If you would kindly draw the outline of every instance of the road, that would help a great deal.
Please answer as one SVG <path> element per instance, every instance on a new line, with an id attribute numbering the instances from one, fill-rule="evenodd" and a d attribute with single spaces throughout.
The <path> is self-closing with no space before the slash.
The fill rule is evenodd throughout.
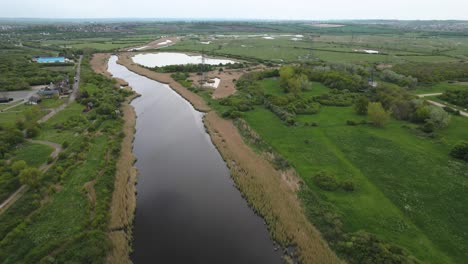
<path id="1" fill-rule="evenodd" d="M 442 95 L 442 93 L 433 93 L 429 94 L 422 94 L 416 95 L 421 98 L 435 96 Z M 434 101 L 430 100 L 425 100 L 428 102 L 433 105 L 440 107 L 447 107 L 447 105 Z M 463 116 L 468 117 L 468 112 L 466 112 L 459 110 L 461 116 Z M 448 107 L 450 107 L 449 105 Z"/>
<path id="2" fill-rule="evenodd" d="M 63 110 L 69 105 L 75 101 L 76 99 L 79 88 L 80 81 L 81 65 L 82 57 L 84 56 L 80 56 L 77 67 L 75 76 L 75 80 L 76 80 L 73 85 L 72 93 L 70 94 L 68 102 L 56 108 L 51 110 L 51 112 L 46 115 L 39 120 L 38 119 L 38 123 L 43 123 L 47 121 L 54 116 L 54 115 Z"/>

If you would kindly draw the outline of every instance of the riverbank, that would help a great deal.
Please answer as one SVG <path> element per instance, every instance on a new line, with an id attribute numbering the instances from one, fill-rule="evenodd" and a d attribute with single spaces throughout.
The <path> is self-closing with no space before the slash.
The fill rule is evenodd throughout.
<path id="1" fill-rule="evenodd" d="M 170 74 L 166 73 L 161 73 L 155 72 L 140 66 L 133 62 L 131 58 L 134 54 L 130 53 L 122 53 L 118 56 L 119 58 L 117 63 L 122 65 L 128 68 L 129 70 L 139 74 L 146 77 L 168 85 L 175 91 L 185 99 L 192 104 L 195 109 L 201 112 L 207 112 L 211 110 L 203 98 L 192 92 L 187 89 L 173 79 L 171 78 Z"/>
<path id="2" fill-rule="evenodd" d="M 136 118 L 136 113 L 130 102 L 139 95 L 135 95 L 128 98 L 123 104 L 121 109 L 123 116 L 124 123 L 123 128 L 124 137 L 121 144 L 120 155 L 116 165 L 116 171 L 114 189 L 112 197 L 109 226 L 109 236 L 112 246 L 107 258 L 107 263 L 132 263 L 129 257 L 132 250 L 131 246 L 133 221 L 136 207 L 136 189 L 137 171 L 134 166 L 135 160 L 133 153 L 133 144 L 135 132 Z M 95 54 L 91 64 L 94 71 L 112 79 L 112 75 L 107 71 L 107 64 L 111 54 Z M 118 84 L 121 85 L 124 81 L 118 78 Z"/>
<path id="3" fill-rule="evenodd" d="M 281 171 L 275 170 L 271 164 L 245 144 L 239 132 L 231 120 L 225 120 L 212 111 L 201 97 L 193 93 L 175 81 L 167 74 L 156 73 L 135 64 L 128 53 L 120 54 L 118 63 L 136 73 L 157 81 L 166 83 L 194 106 L 197 110 L 207 112 L 204 118 L 204 123 L 207 131 L 210 135 L 212 141 L 217 148 L 229 167 L 231 175 L 239 189 L 247 199 L 252 207 L 263 217 L 269 226 L 269 230 L 273 238 L 284 246 L 294 245 L 297 257 L 304 263 L 339 263 L 339 259 L 335 255 L 312 224 L 308 221 L 298 199 L 295 191 L 284 178 Z"/>
<path id="4" fill-rule="evenodd" d="M 129 86 L 127 82 L 119 78 L 115 78 L 107 71 L 108 65 L 107 67 L 107 63 L 111 55 L 112 54 L 106 53 L 94 53 L 90 62 L 91 66 L 96 73 L 101 74 L 109 78 L 113 78 L 117 81 L 119 85 L 124 87 Z"/>

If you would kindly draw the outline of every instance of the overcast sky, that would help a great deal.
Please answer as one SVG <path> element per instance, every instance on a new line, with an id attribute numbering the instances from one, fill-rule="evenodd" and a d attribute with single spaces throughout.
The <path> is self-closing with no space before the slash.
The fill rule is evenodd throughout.
<path id="1" fill-rule="evenodd" d="M 339 19 L 457 19 L 468 20 L 468 0 L 390 0 L 386 1 L 354 0 L 242 0 L 168 0 L 164 1 L 160 0 L 0 0 L 0 17 L 56 18 L 190 18 L 199 19 L 208 18 L 241 19 L 301 19 L 316 20 Z"/>

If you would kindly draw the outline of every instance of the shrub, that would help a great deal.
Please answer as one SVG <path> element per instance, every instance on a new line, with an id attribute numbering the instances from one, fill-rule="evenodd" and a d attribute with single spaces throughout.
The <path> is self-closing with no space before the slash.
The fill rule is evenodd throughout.
<path id="1" fill-rule="evenodd" d="M 459 111 L 447 106 L 443 107 L 443 109 L 448 113 L 453 114 L 458 116 L 460 115 L 460 111 Z"/>
<path id="2" fill-rule="evenodd" d="M 345 180 L 347 181 L 342 182 L 341 186 L 343 190 L 347 191 L 348 192 L 353 192 L 355 189 L 354 182 L 350 180 Z"/>
<path id="3" fill-rule="evenodd" d="M 29 185 L 31 187 L 36 187 L 39 185 L 40 179 L 42 174 L 40 170 L 36 168 L 26 168 L 20 172 L 19 177 L 21 183 Z"/>
<path id="4" fill-rule="evenodd" d="M 439 129 L 447 127 L 450 122 L 450 116 L 447 112 L 440 108 L 436 106 L 429 106 L 429 116 L 428 120 L 425 121 L 427 122 L 431 122 L 433 123 L 435 128 Z"/>
<path id="5" fill-rule="evenodd" d="M 421 130 L 426 133 L 430 133 L 434 132 L 434 123 L 430 121 L 429 121 L 425 123 L 424 124 L 424 125 L 420 127 Z"/>
<path id="6" fill-rule="evenodd" d="M 67 141 L 64 141 L 62 144 L 62 148 L 64 149 L 68 148 L 69 144 Z"/>
<path id="7" fill-rule="evenodd" d="M 242 117 L 242 112 L 235 110 L 231 109 L 227 111 L 226 111 L 221 115 L 225 118 L 227 118 L 234 119 Z"/>
<path id="8" fill-rule="evenodd" d="M 466 141 L 462 141 L 458 143 L 457 143 L 452 150 L 451 149 L 450 155 L 455 158 L 464 160 L 468 162 L 468 142 Z"/>
<path id="9" fill-rule="evenodd" d="M 26 129 L 26 137 L 31 138 L 35 137 L 39 135 L 40 131 L 37 127 L 33 127 Z"/>
<path id="10" fill-rule="evenodd" d="M 23 160 L 17 160 L 19 161 L 15 161 L 11 166 L 11 169 L 14 175 L 19 175 L 21 171 L 27 168 L 27 165 L 25 161 Z"/>
<path id="11" fill-rule="evenodd" d="M 410 255 L 403 249 L 393 244 L 384 241 L 372 234 L 362 231 L 354 233 L 346 234 L 343 241 L 338 244 L 339 251 L 344 253 L 347 256 L 350 263 L 363 264 L 386 263 L 401 263 L 412 264 L 421 263 L 416 258 Z"/>
<path id="12" fill-rule="evenodd" d="M 328 191 L 334 191 L 338 189 L 340 185 L 339 184 L 335 176 L 322 171 L 323 172 L 320 172 L 314 176 L 314 181 L 315 183 L 320 189 Z"/>
<path id="13" fill-rule="evenodd" d="M 385 110 L 382 106 L 380 102 L 372 102 L 374 103 L 369 103 L 368 108 L 368 113 L 370 118 L 373 125 L 378 127 L 382 127 L 388 122 L 390 118 L 390 114 L 387 112 Z"/>
<path id="14" fill-rule="evenodd" d="M 358 124 L 358 123 L 352 120 L 347 120 L 346 123 L 347 125 L 352 126 L 357 126 Z"/>
<path id="15" fill-rule="evenodd" d="M 357 114 L 362 115 L 367 115 L 368 109 L 369 99 L 366 97 L 362 96 L 357 100 L 356 101 L 354 105 L 354 108 Z"/>

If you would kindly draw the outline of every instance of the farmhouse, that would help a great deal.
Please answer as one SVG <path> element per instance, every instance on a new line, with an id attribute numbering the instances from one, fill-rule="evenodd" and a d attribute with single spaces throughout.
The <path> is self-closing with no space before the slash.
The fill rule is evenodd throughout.
<path id="1" fill-rule="evenodd" d="M 52 97 L 57 95 L 58 97 L 59 93 L 59 92 L 56 88 L 55 90 L 55 85 L 52 84 L 48 86 L 40 90 L 39 90 L 37 94 L 44 97 Z"/>

